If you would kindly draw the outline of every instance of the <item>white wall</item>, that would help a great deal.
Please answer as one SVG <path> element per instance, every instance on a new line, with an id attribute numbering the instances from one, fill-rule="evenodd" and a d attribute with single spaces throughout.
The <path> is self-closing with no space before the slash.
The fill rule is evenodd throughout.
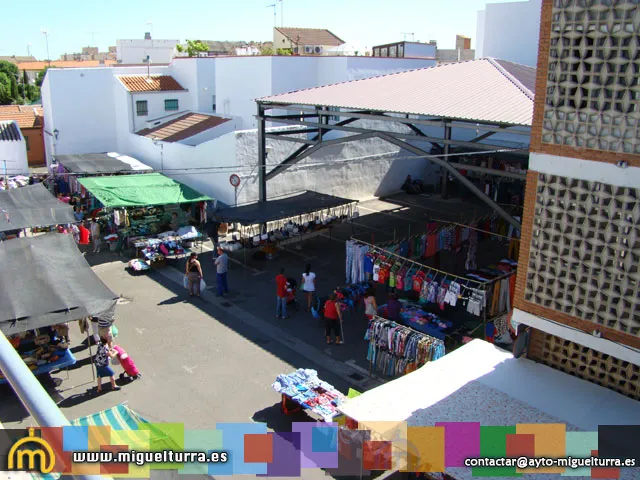
<path id="1" fill-rule="evenodd" d="M 476 57 L 491 57 L 535 67 L 537 66 L 537 58 L 542 0 L 532 0 L 523 2 L 487 4 L 483 14 L 478 13 L 478 48 L 482 50 Z"/>
<path id="2" fill-rule="evenodd" d="M 135 102 L 140 101 L 147 101 L 148 115 L 144 116 L 135 115 L 134 119 L 134 131 L 138 131 L 147 127 L 147 122 L 181 112 L 187 112 L 193 109 L 194 105 L 192 104 L 189 92 L 179 91 L 173 92 L 156 92 L 132 93 L 134 105 L 134 113 L 135 111 Z M 177 111 L 172 110 L 170 111 L 165 110 L 165 105 L 164 101 L 170 99 L 177 99 L 179 106 Z"/>
<path id="3" fill-rule="evenodd" d="M 172 143 L 162 142 L 163 148 L 155 145 L 151 139 L 133 134 L 129 135 L 128 149 L 125 153 L 160 171 L 162 167 L 164 174 L 202 193 L 229 205 L 234 203 L 234 192 L 229 183 L 230 170 L 226 168 L 221 170 L 217 168 L 233 166 L 235 159 L 236 135 L 232 133 L 196 146 L 190 146 L 178 143 Z M 211 167 L 208 171 L 202 167 Z"/>
<path id="4" fill-rule="evenodd" d="M 20 140 L 10 141 L 4 141 L 0 140 L 0 175 L 5 175 L 5 172 L 8 176 L 17 175 L 28 175 L 29 173 L 26 145 L 25 140 L 16 123 L 16 127 L 20 134 Z M 6 171 L 5 168 L 5 160 L 6 162 Z"/>
<path id="5" fill-rule="evenodd" d="M 476 45 L 475 52 L 477 58 L 484 58 L 484 43 L 486 15 L 484 10 L 477 11 L 477 20 L 476 41 Z"/>
<path id="6" fill-rule="evenodd" d="M 117 40 L 116 44 L 117 58 L 120 63 L 125 64 L 142 64 L 148 55 L 150 57 L 152 64 L 165 64 L 170 63 L 176 52 L 176 47 L 180 42 L 177 40 L 157 40 L 133 39 L 131 40 Z"/>
<path id="7" fill-rule="evenodd" d="M 436 46 L 428 44 L 414 43 L 407 42 L 404 46 L 404 57 L 423 58 L 436 58 Z"/>

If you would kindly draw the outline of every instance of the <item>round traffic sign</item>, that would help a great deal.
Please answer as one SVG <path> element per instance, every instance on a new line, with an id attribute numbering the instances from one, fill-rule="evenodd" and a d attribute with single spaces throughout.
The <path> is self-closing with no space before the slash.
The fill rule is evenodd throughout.
<path id="1" fill-rule="evenodd" d="M 231 185 L 236 188 L 239 186 L 241 182 L 240 177 L 236 174 L 232 174 L 229 179 Z"/>

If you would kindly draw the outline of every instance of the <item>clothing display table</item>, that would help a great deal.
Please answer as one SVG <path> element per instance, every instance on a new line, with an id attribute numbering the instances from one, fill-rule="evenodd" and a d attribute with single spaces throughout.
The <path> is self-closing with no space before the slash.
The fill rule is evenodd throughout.
<path id="1" fill-rule="evenodd" d="M 26 352 L 23 358 L 35 376 L 46 374 L 54 370 L 60 369 L 74 365 L 76 363 L 76 359 L 72 352 L 67 347 L 66 349 L 52 350 L 51 355 L 45 363 L 40 363 L 45 360 L 35 360 L 35 363 L 32 363 L 32 359 L 36 352 Z M 0 384 L 3 384 L 7 382 L 3 375 L 0 372 Z M 26 355 L 27 353 L 31 353 L 33 355 Z"/>
<path id="2" fill-rule="evenodd" d="M 307 369 L 299 369 L 295 372 L 290 374 L 282 374 L 277 377 L 276 381 L 272 386 L 282 397 L 282 411 L 287 414 L 302 410 L 313 419 L 326 422 L 332 422 L 334 418 L 341 415 L 337 410 L 338 406 L 345 402 L 347 397 L 338 391 L 331 385 L 319 379 L 315 370 Z M 291 404 L 298 407 L 292 409 Z"/>
<path id="3" fill-rule="evenodd" d="M 402 324 L 423 333 L 442 340 L 445 340 L 445 334 L 453 327 L 453 323 L 442 319 L 436 315 L 422 310 L 420 306 L 414 303 L 400 300 L 402 307 L 398 321 Z M 379 306 L 379 312 L 382 317 L 388 318 L 386 305 Z"/>

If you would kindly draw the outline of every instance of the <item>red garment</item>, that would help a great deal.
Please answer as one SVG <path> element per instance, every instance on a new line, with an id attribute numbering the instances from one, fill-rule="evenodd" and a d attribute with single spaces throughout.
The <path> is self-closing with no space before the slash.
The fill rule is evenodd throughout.
<path id="1" fill-rule="evenodd" d="M 286 287 L 287 281 L 286 277 L 282 274 L 280 274 L 276 276 L 277 291 L 277 296 L 281 298 L 285 298 L 287 296 L 287 292 Z"/>
<path id="2" fill-rule="evenodd" d="M 330 300 L 327 300 L 324 306 L 324 314 L 325 318 L 333 320 L 338 320 L 339 318 L 337 308 L 337 306 L 335 302 Z"/>
<path id="3" fill-rule="evenodd" d="M 427 239 L 427 243 L 426 250 L 424 256 L 426 258 L 434 257 L 437 252 L 437 237 L 434 233 L 434 235 L 429 235 Z"/>
<path id="4" fill-rule="evenodd" d="M 80 227 L 79 225 L 79 244 L 86 245 L 90 244 L 89 243 L 90 232 L 88 229 L 81 225 Z"/>

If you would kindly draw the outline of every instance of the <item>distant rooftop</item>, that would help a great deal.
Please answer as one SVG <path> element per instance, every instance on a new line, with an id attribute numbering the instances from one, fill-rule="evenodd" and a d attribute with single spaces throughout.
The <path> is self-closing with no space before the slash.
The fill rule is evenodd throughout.
<path id="1" fill-rule="evenodd" d="M 0 121 L 15 120 L 20 128 L 29 128 L 38 127 L 42 125 L 43 110 L 41 105 L 4 105 L 0 107 Z"/>
<path id="2" fill-rule="evenodd" d="M 177 142 L 186 139 L 227 122 L 230 119 L 215 116 L 193 113 L 189 113 L 154 128 L 138 131 L 137 134 L 142 136 L 167 142 Z"/>
<path id="3" fill-rule="evenodd" d="M 119 75 L 117 77 L 129 92 L 142 92 L 165 91 L 183 91 L 185 90 L 171 75 Z"/>
<path id="4" fill-rule="evenodd" d="M 24 62 L 17 63 L 19 70 L 40 71 L 50 66 L 52 68 L 79 68 L 100 67 L 104 67 L 114 65 L 118 62 L 114 60 L 106 60 L 102 62 L 98 60 L 84 60 L 86 61 L 78 60 L 67 61 L 61 60 L 53 60 L 50 62 L 46 61 Z"/>
<path id="5" fill-rule="evenodd" d="M 292 42 L 296 44 L 304 45 L 339 46 L 346 43 L 327 29 L 294 28 L 275 27 L 275 28 Z M 274 44 L 275 49 L 279 47 Z"/>

